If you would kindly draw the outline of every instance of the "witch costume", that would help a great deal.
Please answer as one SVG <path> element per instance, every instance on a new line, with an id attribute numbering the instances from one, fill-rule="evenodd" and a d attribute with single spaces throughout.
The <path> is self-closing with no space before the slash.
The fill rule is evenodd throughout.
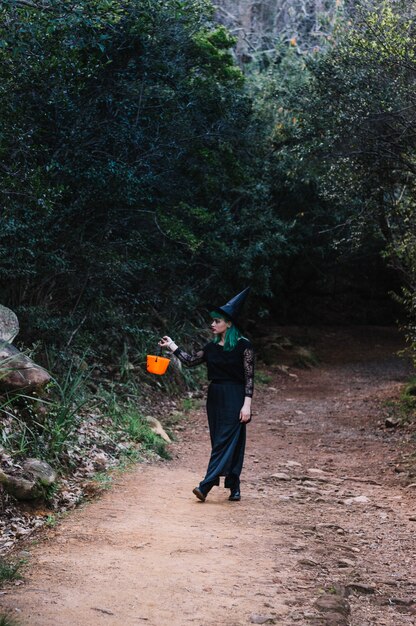
<path id="1" fill-rule="evenodd" d="M 254 385 L 254 354 L 252 345 L 248 339 L 241 337 L 234 348 L 228 351 L 221 345 L 212 341 L 196 354 L 189 355 L 179 347 L 173 352 L 184 365 L 190 367 L 206 362 L 209 385 L 206 405 L 212 449 L 206 475 L 194 492 L 202 502 L 212 487 L 219 485 L 220 477 L 225 477 L 224 487 L 231 490 L 230 500 L 240 500 L 240 476 L 243 464 L 246 438 L 246 424 L 240 421 L 240 412 L 243 406 L 245 397 L 252 397 Z M 250 288 L 248 288 L 221 307 L 213 307 L 213 311 L 231 321 L 237 326 L 238 316 Z"/>

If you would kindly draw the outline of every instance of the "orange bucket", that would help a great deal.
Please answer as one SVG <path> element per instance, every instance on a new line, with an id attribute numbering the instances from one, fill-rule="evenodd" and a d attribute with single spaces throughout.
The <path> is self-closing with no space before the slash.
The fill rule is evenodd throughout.
<path id="1" fill-rule="evenodd" d="M 147 355 L 147 371 L 151 373 L 159 375 L 163 375 L 166 371 L 170 362 L 170 359 L 163 357 L 159 355 Z"/>

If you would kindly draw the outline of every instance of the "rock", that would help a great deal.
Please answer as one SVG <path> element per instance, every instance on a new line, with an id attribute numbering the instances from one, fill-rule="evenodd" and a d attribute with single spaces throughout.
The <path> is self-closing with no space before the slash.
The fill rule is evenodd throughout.
<path id="1" fill-rule="evenodd" d="M 304 619 L 304 615 L 303 611 L 295 610 L 296 611 L 292 611 L 289 615 L 290 619 L 294 621 L 300 621 Z"/>
<path id="2" fill-rule="evenodd" d="M 368 594 L 368 595 L 376 593 L 376 589 L 372 586 L 359 583 L 353 583 L 355 582 L 351 583 L 348 583 L 346 586 L 347 588 L 362 594 Z"/>
<path id="3" fill-rule="evenodd" d="M 21 478 L 14 477 L 7 474 L 0 470 L 0 483 L 4 486 L 5 491 L 19 500 L 31 500 L 39 498 L 41 494 L 41 489 L 35 481 L 31 481 Z"/>
<path id="4" fill-rule="evenodd" d="M 285 464 L 285 465 L 287 468 L 291 468 L 302 467 L 301 463 L 294 461 L 287 461 Z"/>
<path id="5" fill-rule="evenodd" d="M 399 420 L 388 417 L 390 418 L 386 418 L 385 423 L 386 428 L 394 428 L 398 426 L 399 424 Z"/>
<path id="6" fill-rule="evenodd" d="M 289 475 L 282 472 L 278 472 L 278 473 L 273 474 L 272 473 L 271 478 L 282 481 L 290 481 L 291 479 L 291 477 Z"/>
<path id="7" fill-rule="evenodd" d="M 298 564 L 301 565 L 309 567 L 317 567 L 319 564 L 315 561 L 312 559 L 306 558 L 298 561 Z"/>
<path id="8" fill-rule="evenodd" d="M 343 530 L 341 531 L 346 532 L 337 523 L 331 522 L 323 522 L 321 523 L 317 523 L 314 527 L 315 530 L 320 531 L 328 529 L 337 531 L 339 530 Z"/>
<path id="9" fill-rule="evenodd" d="M 38 389 L 44 386 L 52 379 L 46 370 L 40 366 L 36 365 L 30 358 L 20 352 L 17 348 L 6 342 L 0 345 L 0 389 L 7 391 L 31 390 Z"/>
<path id="10" fill-rule="evenodd" d="M 416 515 L 413 515 L 409 517 L 409 521 L 416 522 Z"/>
<path id="11" fill-rule="evenodd" d="M 18 334 L 19 332 L 19 324 L 18 319 L 16 315 L 13 311 L 2 305 L 0 305 L 0 342 L 6 342 L 11 343 Z"/>
<path id="12" fill-rule="evenodd" d="M 348 498 L 344 500 L 343 499 L 343 503 L 347 505 L 358 504 L 366 504 L 370 502 L 369 498 L 366 496 L 357 496 L 355 497 Z"/>
<path id="13" fill-rule="evenodd" d="M 349 559 L 344 558 L 338 560 L 337 564 L 339 568 L 346 568 L 353 567 L 355 564 L 355 562 Z"/>
<path id="14" fill-rule="evenodd" d="M 414 598 L 403 598 L 391 597 L 393 598 L 389 598 L 386 604 L 390 605 L 393 604 L 399 606 L 412 606 L 415 602 Z"/>
<path id="15" fill-rule="evenodd" d="M 22 469 L 26 472 L 31 473 L 34 477 L 41 485 L 46 486 L 50 486 L 55 482 L 57 477 L 56 473 L 53 469 L 47 462 L 35 459 L 27 459 L 23 464 Z"/>
<path id="16" fill-rule="evenodd" d="M 344 616 L 339 613 L 330 611 L 325 614 L 325 621 L 322 623 L 321 621 L 322 626 L 349 626 L 350 622 L 348 618 Z"/>
<path id="17" fill-rule="evenodd" d="M 328 594 L 324 594 L 317 599 L 314 604 L 317 609 L 321 612 L 327 613 L 328 612 L 337 614 L 345 617 L 350 614 L 350 608 L 349 604 L 343 597 L 336 595 Z"/>
<path id="18" fill-rule="evenodd" d="M 170 438 L 159 421 L 155 418 L 151 416 L 146 416 L 145 418 L 146 420 L 149 424 L 152 431 L 153 432 L 158 435 L 168 443 L 172 443 Z"/>
<path id="19" fill-rule="evenodd" d="M 274 623 L 274 616 L 270 615 L 252 614 L 250 617 L 250 623 L 257 624 Z"/>
<path id="20" fill-rule="evenodd" d="M 310 474 L 314 476 L 325 476 L 326 474 L 326 472 L 320 469 L 316 468 L 309 468 L 308 470 L 307 468 L 307 473 Z"/>
<path id="21" fill-rule="evenodd" d="M 412 483 L 408 485 L 407 484 L 406 489 L 415 489 L 416 487 L 416 483 Z"/>
<path id="22" fill-rule="evenodd" d="M 93 461 L 93 467 L 95 472 L 102 472 L 106 470 L 109 464 L 109 460 L 106 454 L 104 453 L 99 453 L 94 456 Z"/>

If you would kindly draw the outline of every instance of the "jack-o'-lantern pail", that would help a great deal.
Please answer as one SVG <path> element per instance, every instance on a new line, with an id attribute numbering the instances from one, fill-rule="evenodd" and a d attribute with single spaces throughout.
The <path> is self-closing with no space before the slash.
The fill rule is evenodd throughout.
<path id="1" fill-rule="evenodd" d="M 161 375 L 165 374 L 171 360 L 160 355 L 147 355 L 147 371 L 154 374 Z"/>

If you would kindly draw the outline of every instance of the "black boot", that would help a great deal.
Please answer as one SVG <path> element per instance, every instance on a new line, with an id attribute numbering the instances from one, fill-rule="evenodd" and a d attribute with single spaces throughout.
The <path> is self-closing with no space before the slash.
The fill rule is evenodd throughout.
<path id="1" fill-rule="evenodd" d="M 206 498 L 206 494 L 202 492 L 202 490 L 198 487 L 197 487 L 193 489 L 194 496 L 195 495 L 200 501 L 204 502 Z"/>
<path id="2" fill-rule="evenodd" d="M 241 499 L 241 495 L 239 486 L 235 488 L 231 489 L 231 493 L 228 499 L 231 501 L 240 501 Z"/>

